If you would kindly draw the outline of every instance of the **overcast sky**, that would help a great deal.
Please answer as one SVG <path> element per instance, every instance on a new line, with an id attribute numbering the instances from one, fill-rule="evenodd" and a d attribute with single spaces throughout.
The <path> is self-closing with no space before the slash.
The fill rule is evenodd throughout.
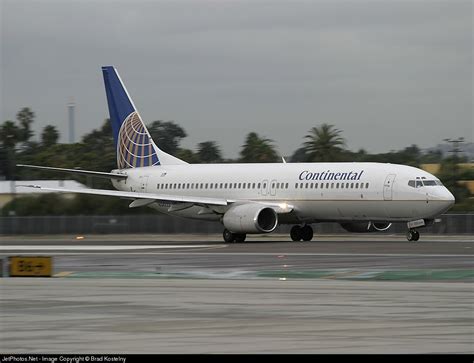
<path id="1" fill-rule="evenodd" d="M 181 144 L 193 150 L 198 142 L 213 140 L 220 145 L 225 157 L 236 158 L 246 136 L 251 130 L 273 140 L 280 154 L 289 155 L 300 146 L 309 129 L 322 123 L 330 123 L 342 130 L 350 150 L 364 148 L 370 152 L 385 152 L 416 144 L 423 148 L 434 146 L 447 137 L 473 139 L 473 2 L 456 0 L 290 1 L 179 1 L 40 1 L 0 0 L 1 22 L 1 121 L 14 118 L 20 107 L 30 106 L 37 115 L 34 129 L 37 134 L 47 123 L 56 126 L 62 134 L 61 141 L 67 142 L 68 133 L 66 104 L 72 96 L 76 103 L 76 139 L 100 125 L 108 114 L 100 66 L 115 64 L 145 122 L 156 120 L 173 120 L 183 127 L 189 135 Z"/>

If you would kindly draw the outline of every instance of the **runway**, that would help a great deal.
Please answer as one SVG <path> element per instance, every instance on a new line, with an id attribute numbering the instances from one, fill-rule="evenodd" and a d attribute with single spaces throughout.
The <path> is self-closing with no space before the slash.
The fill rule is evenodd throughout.
<path id="1" fill-rule="evenodd" d="M 185 235 L 181 236 L 145 235 L 141 236 L 81 236 L 79 240 L 72 236 L 38 237 L 1 237 L 0 253 L 4 255 L 54 255 L 54 272 L 60 276 L 76 276 L 127 277 L 127 272 L 137 277 L 181 277 L 236 278 L 290 277 L 311 278 L 316 277 L 373 279 L 446 280 L 464 281 L 473 279 L 474 242 L 467 236 L 451 236 L 447 238 L 429 236 L 421 242 L 408 242 L 401 236 L 350 236 L 319 236 L 313 242 L 287 242 L 288 236 L 257 236 L 244 243 L 226 244 L 220 241 L 220 236 Z"/>
<path id="2" fill-rule="evenodd" d="M 424 236 L 422 242 L 408 242 L 401 236 L 318 236 L 314 242 L 287 242 L 288 236 L 257 236 L 242 244 L 223 244 L 218 235 L 149 236 L 88 236 L 0 237 L 0 256 L 25 255 L 53 255 L 56 278 L 1 278 L 1 317 L 0 348 L 1 352 L 100 353 L 458 353 L 473 354 L 474 246 L 471 236 Z"/>

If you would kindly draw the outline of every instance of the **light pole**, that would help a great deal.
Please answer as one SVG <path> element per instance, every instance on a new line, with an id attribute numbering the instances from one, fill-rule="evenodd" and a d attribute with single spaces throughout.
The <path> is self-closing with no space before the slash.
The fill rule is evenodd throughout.
<path id="1" fill-rule="evenodd" d="M 456 171 L 458 160 L 458 154 L 461 150 L 458 145 L 464 142 L 464 137 L 460 137 L 456 139 L 450 139 L 448 138 L 444 139 L 444 141 L 452 144 L 452 148 L 449 152 L 453 154 L 453 188 L 456 184 Z"/>

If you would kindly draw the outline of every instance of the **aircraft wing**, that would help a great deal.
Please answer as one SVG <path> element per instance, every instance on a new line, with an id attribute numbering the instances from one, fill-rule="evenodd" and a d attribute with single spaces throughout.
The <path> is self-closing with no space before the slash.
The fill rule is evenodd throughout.
<path id="1" fill-rule="evenodd" d="M 71 169 L 51 167 L 40 166 L 34 165 L 18 164 L 15 166 L 33 168 L 38 169 L 55 171 L 64 172 L 73 174 L 88 175 L 96 177 L 104 178 L 109 179 L 126 179 L 127 175 L 123 174 L 113 173 L 102 172 L 86 170 L 76 169 Z"/>
<path id="2" fill-rule="evenodd" d="M 178 202 L 183 202 L 204 205 L 212 205 L 225 206 L 230 203 L 225 199 L 203 197 L 183 196 L 135 192 L 129 192 L 112 190 L 81 188 L 56 188 L 44 187 L 37 185 L 17 185 L 17 187 L 25 187 L 51 191 L 55 192 L 72 193 L 77 193 L 97 195 L 121 197 L 124 198 L 141 199 L 145 199 L 151 202 L 155 200 Z"/>

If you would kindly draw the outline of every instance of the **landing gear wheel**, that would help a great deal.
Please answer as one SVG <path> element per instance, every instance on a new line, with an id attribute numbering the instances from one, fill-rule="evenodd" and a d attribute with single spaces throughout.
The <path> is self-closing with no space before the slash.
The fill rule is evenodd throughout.
<path id="1" fill-rule="evenodd" d="M 226 243 L 231 243 L 236 241 L 236 237 L 233 233 L 226 229 L 224 229 L 223 234 L 223 238 Z"/>
<path id="2" fill-rule="evenodd" d="M 418 241 L 420 237 L 420 236 L 419 232 L 415 230 L 414 232 L 413 241 Z"/>
<path id="3" fill-rule="evenodd" d="M 311 241 L 313 237 L 313 230 L 311 226 L 310 225 L 306 225 L 301 228 L 301 237 L 303 241 Z"/>
<path id="4" fill-rule="evenodd" d="M 419 232 L 415 230 L 410 230 L 407 232 L 407 236 L 406 236 L 408 241 L 418 241 L 420 236 Z"/>
<path id="5" fill-rule="evenodd" d="M 234 234 L 235 238 L 235 242 L 244 242 L 246 238 L 246 234 Z"/>
<path id="6" fill-rule="evenodd" d="M 302 238 L 302 228 L 298 225 L 296 225 L 292 227 L 290 231 L 290 236 L 293 242 L 294 241 L 300 241 Z"/>

